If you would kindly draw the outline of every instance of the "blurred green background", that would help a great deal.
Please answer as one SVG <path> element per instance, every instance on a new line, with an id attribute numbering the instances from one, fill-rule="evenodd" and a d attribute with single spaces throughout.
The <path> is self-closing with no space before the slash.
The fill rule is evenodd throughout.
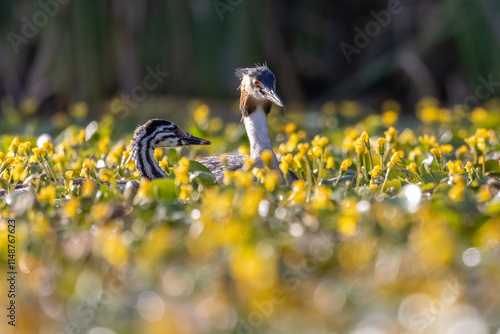
<path id="1" fill-rule="evenodd" d="M 372 108 L 378 108 L 383 101 L 390 98 L 400 101 L 408 112 L 413 112 L 414 105 L 422 97 L 435 96 L 446 104 L 462 103 L 470 96 L 477 96 L 476 88 L 484 84 L 481 78 L 500 83 L 500 1 L 494 0 L 348 1 L 230 0 L 0 0 L 0 98 L 8 97 L 11 105 L 17 106 L 28 97 L 37 100 L 37 111 L 43 115 L 66 111 L 72 103 L 87 100 L 92 106 L 132 92 L 135 87 L 142 86 L 148 68 L 158 68 L 170 75 L 146 96 L 172 95 L 178 98 L 196 98 L 233 101 L 237 96 L 234 68 L 266 62 L 278 77 L 278 91 L 288 106 L 296 102 L 305 105 L 318 105 L 331 100 L 355 99 Z M 341 48 L 343 42 L 355 47 L 356 28 L 366 32 L 367 24 L 374 29 L 366 47 L 360 48 L 347 59 Z M 373 25 L 379 12 L 387 10 L 392 5 L 398 5 L 398 13 L 389 15 L 386 27 Z M 499 94 L 500 87 L 492 85 L 479 91 L 490 98 Z"/>

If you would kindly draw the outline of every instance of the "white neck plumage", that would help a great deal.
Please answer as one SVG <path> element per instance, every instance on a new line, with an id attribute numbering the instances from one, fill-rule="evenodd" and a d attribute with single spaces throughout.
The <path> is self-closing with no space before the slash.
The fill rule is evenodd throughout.
<path id="1" fill-rule="evenodd" d="M 272 146 L 269 135 L 268 122 L 266 114 L 262 106 L 258 106 L 251 114 L 244 118 L 244 122 L 250 143 L 250 147 L 251 159 L 256 163 L 256 167 L 262 167 L 262 161 L 260 160 L 261 154 L 266 150 L 273 152 L 273 161 L 271 167 L 274 169 L 278 169 L 279 165 Z"/>

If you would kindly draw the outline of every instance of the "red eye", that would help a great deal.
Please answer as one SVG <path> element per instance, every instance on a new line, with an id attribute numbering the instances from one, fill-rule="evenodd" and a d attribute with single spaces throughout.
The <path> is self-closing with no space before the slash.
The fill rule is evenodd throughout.
<path id="1" fill-rule="evenodd" d="M 257 81 L 254 83 L 256 87 L 260 87 L 260 82 Z"/>

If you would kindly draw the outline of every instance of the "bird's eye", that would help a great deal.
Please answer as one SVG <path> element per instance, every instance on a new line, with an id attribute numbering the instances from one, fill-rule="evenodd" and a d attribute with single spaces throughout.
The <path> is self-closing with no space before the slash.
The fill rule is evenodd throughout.
<path id="1" fill-rule="evenodd" d="M 260 87 L 260 83 L 261 82 L 257 81 L 253 84 L 257 87 Z"/>

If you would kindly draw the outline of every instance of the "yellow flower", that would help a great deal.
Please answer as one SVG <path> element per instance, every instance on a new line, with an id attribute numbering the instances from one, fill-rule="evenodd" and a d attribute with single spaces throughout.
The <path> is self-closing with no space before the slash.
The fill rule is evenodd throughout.
<path id="1" fill-rule="evenodd" d="M 411 172 L 412 173 L 417 173 L 418 167 L 416 163 L 415 162 L 411 162 L 407 167 L 407 170 Z"/>
<path id="2" fill-rule="evenodd" d="M 288 154 L 284 156 L 283 160 L 289 164 L 291 164 L 292 163 L 294 158 L 292 154 Z"/>
<path id="3" fill-rule="evenodd" d="M 449 194 L 450 199 L 456 202 L 462 201 L 465 188 L 463 185 L 454 185 L 449 191 L 448 196 Z"/>
<path id="4" fill-rule="evenodd" d="M 66 171 L 65 173 L 66 179 L 71 179 L 73 176 L 73 171 Z"/>
<path id="5" fill-rule="evenodd" d="M 206 104 L 201 104 L 194 112 L 194 113 L 193 117 L 196 123 L 198 123 L 198 124 L 206 122 L 207 119 L 210 113 L 210 109 L 209 108 Z"/>
<path id="6" fill-rule="evenodd" d="M 344 137 L 348 138 L 352 140 L 355 140 L 359 135 L 357 130 L 349 127 L 345 129 L 344 133 Z"/>
<path id="7" fill-rule="evenodd" d="M 265 175 L 263 170 L 258 168 L 253 168 L 252 172 L 253 176 L 254 176 L 261 182 L 265 181 L 264 180 L 264 175 Z"/>
<path id="8" fill-rule="evenodd" d="M 290 134 L 296 131 L 296 127 L 297 128 L 295 123 L 288 123 L 284 128 L 285 132 L 289 133 Z"/>
<path id="9" fill-rule="evenodd" d="M 293 156 L 293 167 L 296 169 L 301 169 L 302 167 L 302 160 L 304 156 L 304 154 L 300 152 L 297 153 L 297 154 Z"/>
<path id="10" fill-rule="evenodd" d="M 393 170 L 394 168 L 394 166 L 395 164 L 389 161 L 387 164 L 387 168 L 390 170 Z"/>
<path id="11" fill-rule="evenodd" d="M 261 155 L 261 160 L 266 163 L 269 164 L 273 161 L 274 155 L 270 150 L 265 150 Z"/>
<path id="12" fill-rule="evenodd" d="M 24 155 L 24 153 L 30 149 L 31 145 L 31 143 L 30 142 L 26 142 L 21 144 L 20 144 L 18 148 L 17 154 L 20 155 Z"/>
<path id="13" fill-rule="evenodd" d="M 169 165 L 168 161 L 166 157 L 165 157 L 159 162 L 159 166 L 163 169 L 165 170 L 167 169 Z"/>
<path id="14" fill-rule="evenodd" d="M 300 152 L 304 154 L 309 150 L 309 144 L 307 143 L 302 143 L 297 146 L 297 147 L 299 151 Z"/>
<path id="15" fill-rule="evenodd" d="M 289 165 L 286 161 L 282 160 L 279 166 L 280 170 L 282 171 L 284 175 L 287 175 L 289 172 Z"/>
<path id="16" fill-rule="evenodd" d="M 317 146 L 315 147 L 314 147 L 309 151 L 311 152 L 312 150 L 312 155 L 319 158 L 319 156 L 320 158 L 323 152 L 322 148 L 321 148 Z"/>
<path id="17" fill-rule="evenodd" d="M 478 203 L 479 202 L 485 202 L 491 199 L 491 194 L 487 186 L 482 186 L 479 191 L 476 197 Z"/>
<path id="18" fill-rule="evenodd" d="M 377 188 L 378 187 L 374 184 L 373 179 L 371 180 L 370 181 L 368 188 L 369 190 L 373 190 Z"/>
<path id="19" fill-rule="evenodd" d="M 470 161 L 469 160 L 466 164 L 465 168 L 468 173 L 471 173 L 469 172 L 474 171 L 474 166 L 472 162 Z"/>
<path id="20" fill-rule="evenodd" d="M 326 168 L 328 169 L 332 169 L 334 166 L 335 161 L 334 157 L 328 157 L 326 164 Z"/>
<path id="21" fill-rule="evenodd" d="M 193 190 L 193 186 L 190 184 L 186 185 L 181 185 L 180 190 L 179 198 L 182 200 L 187 200 L 190 196 Z"/>
<path id="22" fill-rule="evenodd" d="M 55 188 L 51 185 L 42 188 L 37 196 L 38 201 L 42 202 L 42 201 L 52 204 L 55 202 L 56 193 Z"/>
<path id="23" fill-rule="evenodd" d="M 292 133 L 289 138 L 288 141 L 285 146 L 287 152 L 292 152 L 297 146 L 300 140 L 298 135 L 296 133 Z"/>
<path id="24" fill-rule="evenodd" d="M 128 157 L 129 152 L 128 151 L 125 155 L 125 148 L 123 144 L 119 143 L 118 142 L 111 150 L 107 158 L 108 161 L 113 164 L 119 164 L 123 156 L 126 160 Z"/>
<path id="25" fill-rule="evenodd" d="M 250 156 L 246 156 L 244 157 L 243 158 L 243 165 L 242 169 L 245 171 L 250 171 L 253 167 L 254 163 Z M 224 159 L 226 159 L 224 162 L 225 165 L 227 160 L 227 156 L 221 156 L 221 161 Z"/>
<path id="26" fill-rule="evenodd" d="M 354 235 L 356 231 L 357 225 L 356 217 L 352 215 L 344 215 L 339 218 L 338 223 L 339 229 L 341 233 L 345 236 L 350 236 Z"/>
<path id="27" fill-rule="evenodd" d="M 423 152 L 422 152 L 421 148 L 417 146 L 411 151 L 410 151 L 409 155 L 409 159 L 413 161 L 418 157 L 422 155 Z"/>
<path id="28" fill-rule="evenodd" d="M 108 136 L 104 136 L 98 143 L 98 147 L 99 151 L 101 154 L 105 154 L 107 152 L 107 148 L 110 142 L 110 138 Z"/>
<path id="29" fill-rule="evenodd" d="M 276 186 L 279 182 L 280 178 L 280 174 L 276 171 L 271 171 L 265 176 L 264 185 L 265 189 L 268 191 L 273 191 L 276 187 Z"/>
<path id="30" fill-rule="evenodd" d="M 397 139 L 397 131 L 394 127 L 390 127 L 387 131 L 384 132 L 386 140 L 390 143 L 395 143 Z"/>
<path id="31" fill-rule="evenodd" d="M 235 183 L 236 185 L 244 188 L 248 188 L 252 186 L 253 180 L 253 176 L 252 172 L 242 170 L 238 170 L 234 172 L 234 177 Z"/>
<path id="32" fill-rule="evenodd" d="M 471 112 L 470 116 L 471 122 L 476 123 L 482 122 L 486 120 L 488 116 L 488 113 L 484 108 L 478 107 Z"/>
<path id="33" fill-rule="evenodd" d="M 15 137 L 12 142 L 9 148 L 9 152 L 13 152 L 17 149 L 20 144 L 19 138 L 17 137 Z"/>
<path id="34" fill-rule="evenodd" d="M 48 154 L 53 154 L 54 152 L 54 151 L 52 143 L 48 140 L 44 142 L 42 146 L 43 146 L 43 150 L 44 149 L 48 152 L 50 153 Z"/>
<path id="35" fill-rule="evenodd" d="M 326 209 L 333 209 L 333 206 L 331 201 L 332 191 L 330 188 L 324 185 L 323 185 L 316 187 L 314 190 L 314 196 L 312 201 L 312 205 L 313 209 L 317 210 Z"/>
<path id="36" fill-rule="evenodd" d="M 234 178 L 234 172 L 229 170 L 226 170 L 224 173 L 224 184 L 226 184 L 227 185 L 231 183 Z"/>
<path id="37" fill-rule="evenodd" d="M 74 117 L 78 119 L 80 119 L 85 118 L 88 114 L 88 106 L 86 102 L 79 102 L 74 104 L 73 104 L 70 109 L 70 114 Z"/>
<path id="38" fill-rule="evenodd" d="M 64 209 L 66 213 L 66 215 L 70 218 L 74 217 L 78 211 L 79 207 L 80 207 L 80 203 L 78 199 L 73 197 L 69 200 L 68 201 Z"/>
<path id="39" fill-rule="evenodd" d="M 324 147 L 328 144 L 329 141 L 328 138 L 320 136 L 321 135 L 316 135 L 313 140 L 312 142 L 312 146 L 315 147 L 323 148 Z"/>
<path id="40" fill-rule="evenodd" d="M 241 155 L 250 155 L 250 151 L 248 147 L 243 145 L 238 148 L 238 153 Z"/>
<path id="41" fill-rule="evenodd" d="M 18 156 L 15 159 L 15 163 L 23 163 L 27 161 L 26 157 L 22 157 Z"/>
<path id="42" fill-rule="evenodd" d="M 155 148 L 154 153 L 154 157 L 156 160 L 160 159 L 163 155 L 163 150 L 159 148 Z"/>
<path id="43" fill-rule="evenodd" d="M 3 173 L 3 179 L 4 179 L 8 181 L 10 180 L 10 173 L 9 175 L 8 170 L 5 170 Z"/>
<path id="44" fill-rule="evenodd" d="M 434 155 L 436 158 L 437 159 L 441 159 L 442 157 L 442 155 L 439 149 L 440 148 L 431 148 L 430 151 L 430 153 Z"/>
<path id="45" fill-rule="evenodd" d="M 402 159 L 402 155 L 400 151 L 396 151 L 398 152 L 395 152 L 391 158 L 391 163 L 396 164 L 398 164 L 402 162 L 401 157 Z"/>
<path id="46" fill-rule="evenodd" d="M 417 144 L 417 139 L 415 136 L 414 132 L 410 129 L 407 128 L 403 130 L 399 137 L 399 142 L 402 144 L 407 144 L 412 145 L 412 146 Z"/>
<path id="47" fill-rule="evenodd" d="M 424 146 L 430 147 L 434 147 L 436 142 L 436 138 L 434 136 L 430 136 L 426 134 L 423 136 L 419 136 L 418 139 Z"/>
<path id="48" fill-rule="evenodd" d="M 64 154 L 63 152 L 59 152 L 52 156 L 53 161 L 57 163 L 61 163 L 61 164 L 65 162 L 66 159 Z"/>
<path id="49" fill-rule="evenodd" d="M 439 110 L 437 107 L 431 106 L 433 107 L 426 107 L 420 110 L 418 117 L 419 117 L 422 122 L 427 123 L 433 122 L 439 120 Z"/>
<path id="50" fill-rule="evenodd" d="M 438 116 L 438 120 L 443 123 L 449 123 L 452 119 L 452 114 L 450 110 L 446 109 L 440 109 L 439 112 Z"/>
<path id="51" fill-rule="evenodd" d="M 116 180 L 115 179 L 114 174 L 112 171 L 105 168 L 103 168 L 102 170 L 101 168 L 99 175 L 99 179 L 104 182 L 108 182 L 112 184 L 116 184 Z"/>
<path id="52" fill-rule="evenodd" d="M 383 155 L 385 150 L 386 140 L 385 138 L 379 138 L 376 143 L 377 152 L 379 155 Z"/>
<path id="53" fill-rule="evenodd" d="M 184 157 L 182 157 L 179 162 L 175 167 L 174 165 L 175 180 L 175 184 L 178 185 L 182 184 L 190 182 L 189 181 L 189 169 L 190 163 L 188 159 Z"/>
<path id="54" fill-rule="evenodd" d="M 474 148 L 477 142 L 477 140 L 476 136 L 472 136 L 464 139 L 467 144 L 468 144 L 471 149 L 475 149 Z"/>
<path id="55" fill-rule="evenodd" d="M 352 162 L 353 161 L 345 159 L 347 160 L 342 161 L 341 165 L 341 169 L 343 172 L 347 171 L 347 170 L 352 164 Z"/>
<path id="56" fill-rule="evenodd" d="M 449 144 L 446 145 L 438 146 L 438 150 L 439 149 L 441 153 L 446 154 L 448 154 L 453 151 L 453 146 Z"/>
<path id="57" fill-rule="evenodd" d="M 464 173 L 464 171 L 461 167 L 459 163 L 455 162 L 454 162 L 450 160 L 450 161 L 447 162 L 447 166 L 448 170 L 451 174 L 457 174 Z"/>
<path id="58" fill-rule="evenodd" d="M 382 122 L 385 127 L 391 126 L 392 125 L 397 122 L 398 118 L 398 113 L 394 111 L 390 110 L 391 111 L 387 111 L 382 114 Z"/>
<path id="59" fill-rule="evenodd" d="M 6 166 L 8 166 L 12 164 L 15 160 L 14 158 L 10 157 L 9 157 L 5 159 L 4 164 Z"/>
<path id="60" fill-rule="evenodd" d="M 457 149 L 456 153 L 461 156 L 465 155 L 468 151 L 468 149 L 466 145 L 463 145 Z"/>
<path id="61" fill-rule="evenodd" d="M 379 165 L 375 165 L 377 166 L 374 166 L 373 170 L 370 172 L 368 173 L 374 178 L 375 178 L 381 175 L 382 173 L 381 166 Z"/>
<path id="62" fill-rule="evenodd" d="M 478 128 L 475 133 L 475 135 L 477 138 L 488 139 L 490 136 L 489 131 L 487 129 L 483 128 Z"/>
<path id="63" fill-rule="evenodd" d="M 82 186 L 82 196 L 86 197 L 90 197 L 92 195 L 94 188 L 94 182 L 90 179 L 85 179 Z"/>
<path id="64" fill-rule="evenodd" d="M 353 150 L 354 150 L 355 141 L 352 139 L 348 137 L 344 137 L 342 144 L 342 146 L 344 150 L 349 152 Z"/>
<path id="65" fill-rule="evenodd" d="M 85 178 L 89 176 L 89 172 L 92 168 L 92 164 L 88 161 L 83 163 L 83 166 L 81 170 L 80 176 Z"/>
<path id="66" fill-rule="evenodd" d="M 411 231 L 408 240 L 409 249 L 414 253 L 417 258 L 422 269 L 426 271 L 429 269 L 437 269 L 445 267 L 454 257 L 455 253 L 454 249 L 455 243 L 453 239 L 453 233 L 447 229 L 447 225 L 440 222 L 438 218 L 428 213 L 428 221 L 424 221 Z"/>
<path id="67" fill-rule="evenodd" d="M 150 181 L 146 179 L 142 179 L 139 186 L 139 191 L 138 189 L 137 195 L 139 198 L 143 198 L 148 196 L 152 186 Z"/>
<path id="68" fill-rule="evenodd" d="M 21 182 L 25 180 L 27 178 L 28 174 L 24 166 L 24 165 L 25 164 L 19 163 L 15 165 L 11 172 L 14 182 L 21 181 Z"/>
<path id="69" fill-rule="evenodd" d="M 291 203 L 292 204 L 297 204 L 304 203 L 306 200 L 306 193 L 305 195 L 306 188 L 305 181 L 303 180 L 296 180 L 292 185 L 292 191 L 288 199 Z"/>
<path id="70" fill-rule="evenodd" d="M 355 147 L 355 152 L 359 155 L 364 154 L 366 150 L 365 146 L 360 144 L 356 144 Z"/>
<path id="71" fill-rule="evenodd" d="M 80 142 L 84 142 L 86 137 L 86 133 L 85 130 L 81 129 L 78 135 L 77 136 L 78 141 Z"/>

